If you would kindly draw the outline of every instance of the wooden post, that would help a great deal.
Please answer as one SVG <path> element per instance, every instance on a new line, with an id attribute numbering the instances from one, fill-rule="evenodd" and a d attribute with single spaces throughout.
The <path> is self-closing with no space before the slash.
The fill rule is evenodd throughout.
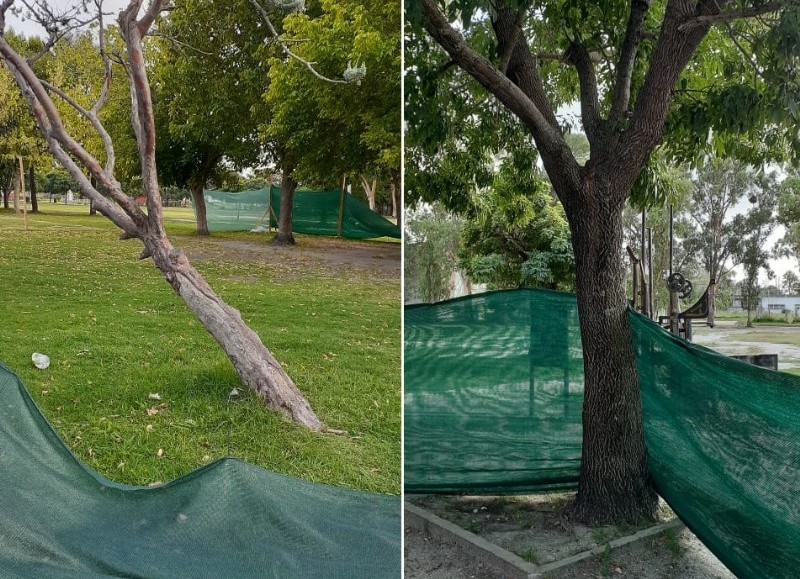
<path id="1" fill-rule="evenodd" d="M 342 236 L 343 218 L 343 214 L 345 194 L 346 180 L 347 179 L 346 174 L 343 177 L 342 189 L 341 189 L 339 209 L 337 235 L 340 239 Z"/>
<path id="2" fill-rule="evenodd" d="M 27 210 L 27 204 L 25 192 L 24 170 L 23 165 L 22 157 L 17 157 L 18 161 L 18 173 L 19 187 L 18 196 L 20 192 L 22 195 L 21 201 L 22 201 L 23 214 L 23 218 L 25 231 L 28 231 Z"/>

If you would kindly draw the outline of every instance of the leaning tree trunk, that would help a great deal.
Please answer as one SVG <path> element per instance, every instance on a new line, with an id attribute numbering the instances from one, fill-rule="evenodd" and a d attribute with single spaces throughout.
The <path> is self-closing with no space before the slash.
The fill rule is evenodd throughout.
<path id="1" fill-rule="evenodd" d="M 293 179 L 290 171 L 284 170 L 281 181 L 281 192 L 280 207 L 278 225 L 278 232 L 273 242 L 280 245 L 292 245 L 296 243 L 292 233 L 292 217 L 294 193 L 298 185 L 297 181 Z"/>
<path id="2" fill-rule="evenodd" d="M 29 178 L 31 197 L 32 213 L 38 213 L 38 205 L 35 175 L 34 163 L 32 161 L 28 170 L 29 174 Z"/>
<path id="3" fill-rule="evenodd" d="M 294 421 L 313 430 L 319 430 L 324 426 L 303 396 L 275 358 L 263 344 L 257 334 L 244 323 L 238 310 L 228 305 L 216 294 L 202 277 L 191 265 L 183 252 L 172 245 L 167 238 L 156 235 L 144 235 L 142 240 L 152 256 L 155 264 L 175 291 L 184 301 L 205 328 L 219 343 L 231 361 L 244 384 L 254 390 L 269 407 L 283 412 Z"/>
<path id="4" fill-rule="evenodd" d="M 576 284 L 585 373 L 585 396 L 583 412 L 583 450 L 578 492 L 575 501 L 570 507 L 570 514 L 574 519 L 590 523 L 607 523 L 613 521 L 630 521 L 656 517 L 657 497 L 648 474 L 644 438 L 640 391 L 627 312 L 622 249 L 622 203 L 614 205 L 595 191 L 586 207 L 570 216 L 573 246 L 576 260 Z"/>
<path id="5" fill-rule="evenodd" d="M 192 197 L 196 219 L 197 229 L 197 234 L 201 236 L 206 236 L 210 235 L 207 220 L 206 206 L 203 191 L 203 184 L 200 180 L 191 184 L 191 188 L 190 190 Z"/>

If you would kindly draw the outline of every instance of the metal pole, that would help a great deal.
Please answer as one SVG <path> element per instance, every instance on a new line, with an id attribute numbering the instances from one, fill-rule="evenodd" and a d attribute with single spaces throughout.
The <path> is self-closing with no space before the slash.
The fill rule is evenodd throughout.
<path id="1" fill-rule="evenodd" d="M 673 207 L 674 206 L 670 205 L 669 214 L 669 275 L 671 276 L 673 273 L 673 240 L 674 236 L 673 223 Z"/>
<path id="2" fill-rule="evenodd" d="M 655 318 L 656 314 L 655 312 L 653 276 L 652 259 L 652 229 L 647 227 L 648 243 L 648 279 L 650 290 L 650 296 L 649 311 L 651 319 Z"/>
<path id="3" fill-rule="evenodd" d="M 340 200 L 339 208 L 338 227 L 337 235 L 340 239 L 342 237 L 343 217 L 344 202 L 345 198 L 345 194 L 346 180 L 347 176 L 343 174 L 343 179 Z"/>

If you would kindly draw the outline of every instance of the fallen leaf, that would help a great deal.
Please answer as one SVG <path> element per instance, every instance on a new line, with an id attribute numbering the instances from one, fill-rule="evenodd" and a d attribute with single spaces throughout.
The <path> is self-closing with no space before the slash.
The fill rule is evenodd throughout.
<path id="1" fill-rule="evenodd" d="M 147 424 L 145 428 L 146 432 L 149 433 L 153 432 L 154 427 L 153 426 L 152 424 Z"/>
<path id="2" fill-rule="evenodd" d="M 157 452 L 157 456 L 160 457 L 162 457 L 164 453 L 163 449 L 159 448 Z"/>
<path id="3" fill-rule="evenodd" d="M 159 411 L 158 407 L 153 406 L 153 407 L 147 409 L 147 413 L 150 417 L 159 413 Z"/>

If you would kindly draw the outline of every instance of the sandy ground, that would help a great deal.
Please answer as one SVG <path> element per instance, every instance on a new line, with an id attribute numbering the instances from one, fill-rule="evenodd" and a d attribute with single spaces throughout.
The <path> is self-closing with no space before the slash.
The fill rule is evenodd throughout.
<path id="1" fill-rule="evenodd" d="M 548 579 L 567 579 L 613 577 L 632 579 L 736 579 L 727 569 L 685 528 L 671 536 L 646 539 L 637 543 L 548 575 Z M 462 549 L 435 541 L 421 533 L 407 530 L 405 536 L 405 579 L 504 579 L 501 575 L 484 567 Z"/>

